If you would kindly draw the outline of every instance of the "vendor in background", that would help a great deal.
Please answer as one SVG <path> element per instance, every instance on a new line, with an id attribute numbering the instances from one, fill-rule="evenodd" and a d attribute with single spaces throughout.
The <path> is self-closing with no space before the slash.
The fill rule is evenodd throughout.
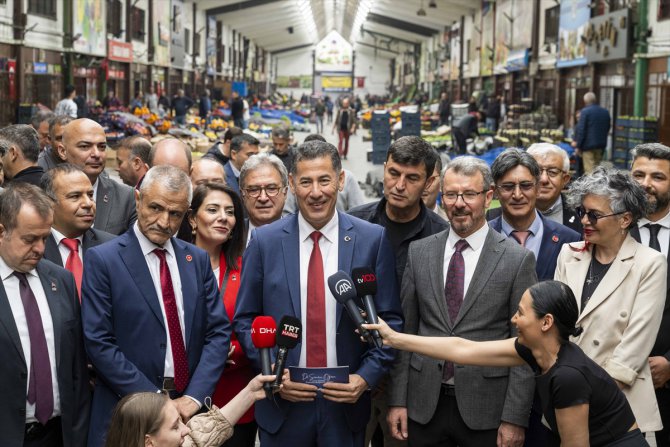
<path id="1" fill-rule="evenodd" d="M 449 124 L 450 108 L 451 104 L 447 93 L 442 91 L 438 109 L 439 121 L 440 126 Z"/>
<path id="2" fill-rule="evenodd" d="M 177 94 L 173 99 L 171 107 L 173 114 L 175 123 L 182 126 L 186 124 L 185 118 L 188 111 L 194 104 L 193 100 L 186 96 L 183 89 L 178 89 Z"/>
<path id="3" fill-rule="evenodd" d="M 102 106 L 106 109 L 113 108 L 117 108 L 121 106 L 121 102 L 120 101 L 115 95 L 115 91 L 111 89 L 107 91 L 107 96 L 103 99 L 102 104 Z"/>
<path id="4" fill-rule="evenodd" d="M 138 109 L 142 109 L 144 105 L 143 100 L 143 95 L 141 91 L 137 91 L 139 92 L 136 92 L 133 100 L 131 101 L 129 109 L 130 109 L 130 113 L 134 113 L 135 109 L 140 108 Z"/>
<path id="5" fill-rule="evenodd" d="M 199 115 L 201 119 L 205 119 L 208 124 L 211 120 L 212 104 L 210 94 L 210 89 L 204 89 L 199 101 Z"/>
<path id="6" fill-rule="evenodd" d="M 159 114 L 159 101 L 158 96 L 155 92 L 153 85 L 149 85 L 149 92 L 145 96 L 147 105 L 151 113 Z"/>
<path id="7" fill-rule="evenodd" d="M 355 133 L 356 129 L 356 114 L 354 109 L 350 107 L 350 102 L 348 98 L 344 98 L 342 101 L 341 106 L 338 110 L 333 127 L 332 131 L 334 134 L 337 129 L 339 138 L 338 143 L 338 150 L 340 157 L 346 160 L 349 147 L 349 138 L 351 134 Z"/>

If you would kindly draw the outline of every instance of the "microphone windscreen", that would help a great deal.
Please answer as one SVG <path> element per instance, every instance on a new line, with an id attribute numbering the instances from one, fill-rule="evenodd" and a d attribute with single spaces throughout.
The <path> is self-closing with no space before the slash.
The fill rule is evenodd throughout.
<path id="1" fill-rule="evenodd" d="M 276 323 L 272 317 L 268 316 L 258 316 L 252 321 L 251 335 L 253 344 L 257 348 L 271 348 L 275 346 Z"/>
<path id="2" fill-rule="evenodd" d="M 368 267 L 360 267 L 352 269 L 352 277 L 358 296 L 373 295 L 377 295 L 377 279 L 373 270 Z"/>
<path id="3" fill-rule="evenodd" d="M 276 336 L 276 344 L 280 347 L 285 347 L 292 350 L 301 340 L 302 323 L 299 319 L 291 316 L 284 316 L 280 321 Z"/>
<path id="4" fill-rule="evenodd" d="M 350 300 L 358 298 L 354 287 L 353 282 L 348 274 L 343 271 L 339 271 L 328 278 L 328 285 L 330 290 L 334 297 L 338 302 L 343 304 Z"/>

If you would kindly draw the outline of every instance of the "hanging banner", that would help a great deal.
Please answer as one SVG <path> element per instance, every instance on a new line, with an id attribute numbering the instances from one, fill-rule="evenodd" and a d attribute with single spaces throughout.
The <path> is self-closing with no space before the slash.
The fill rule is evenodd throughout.
<path id="1" fill-rule="evenodd" d="M 211 76 L 216 75 L 216 69 L 217 57 L 216 52 L 217 44 L 216 40 L 217 36 L 217 23 L 215 17 L 209 15 L 208 20 L 208 28 L 206 44 L 206 54 L 207 74 Z"/>
<path id="2" fill-rule="evenodd" d="M 460 28 L 459 24 L 455 24 L 451 29 L 450 34 L 450 43 L 451 47 L 450 54 L 450 74 L 449 76 L 450 80 L 458 80 L 460 76 L 461 61 L 460 52 L 461 37 Z"/>
<path id="3" fill-rule="evenodd" d="M 170 66 L 170 53 L 169 49 L 170 43 L 170 8 L 166 6 L 165 0 L 153 0 L 153 19 L 154 23 L 153 32 L 153 36 L 154 50 L 153 61 L 155 65 L 166 66 Z"/>
<path id="4" fill-rule="evenodd" d="M 583 39 L 590 17 L 591 7 L 590 9 L 591 0 L 562 0 L 560 6 L 559 32 L 558 41 L 558 54 L 556 66 L 559 68 L 583 65 L 587 64 L 586 49 L 586 44 Z"/>
<path id="5" fill-rule="evenodd" d="M 503 74 L 507 72 L 506 67 L 511 45 L 512 26 L 511 19 L 513 18 L 512 13 L 512 1 L 509 0 L 496 3 L 495 37 L 494 50 L 493 72 L 497 74 Z"/>
<path id="6" fill-rule="evenodd" d="M 353 69 L 353 48 L 338 32 L 333 30 L 323 39 L 317 44 L 315 52 L 315 72 L 351 72 Z"/>
<path id="7" fill-rule="evenodd" d="M 106 2 L 103 0 L 73 0 L 73 14 L 74 18 L 72 26 L 72 34 L 78 38 L 73 39 L 72 46 L 75 52 L 105 57 L 107 48 L 106 33 Z"/>
<path id="8" fill-rule="evenodd" d="M 327 75 L 322 75 L 321 82 L 322 90 L 328 92 L 346 92 L 352 90 L 352 78 L 349 76 Z"/>
<path id="9" fill-rule="evenodd" d="M 6 66 L 8 72 L 9 88 L 9 100 L 14 102 L 17 98 L 16 79 L 16 60 L 8 60 Z"/>
<path id="10" fill-rule="evenodd" d="M 480 72 L 481 76 L 491 76 L 493 72 L 494 42 L 495 6 L 494 2 L 484 0 L 482 3 L 482 9 L 481 28 L 482 32 L 481 36 L 480 55 Z"/>

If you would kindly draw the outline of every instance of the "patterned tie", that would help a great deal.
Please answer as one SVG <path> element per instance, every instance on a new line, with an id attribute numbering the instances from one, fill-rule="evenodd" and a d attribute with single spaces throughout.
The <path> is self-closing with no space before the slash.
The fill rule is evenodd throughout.
<path id="1" fill-rule="evenodd" d="M 184 341 L 182 333 L 177 308 L 175 295 L 170 271 L 166 259 L 165 249 L 156 249 L 152 252 L 159 258 L 160 264 L 160 280 L 163 300 L 168 327 L 169 334 L 173 359 L 175 388 L 180 393 L 184 391 L 188 382 L 189 370 Z"/>
<path id="2" fill-rule="evenodd" d="M 661 252 L 661 247 L 658 238 L 658 234 L 661 228 L 661 224 L 652 224 L 648 223 L 643 226 L 648 228 L 650 234 L 649 243 L 649 247 Z"/>
<path id="3" fill-rule="evenodd" d="M 54 406 L 50 359 L 40 312 L 36 299 L 26 277 L 25 273 L 13 272 L 19 281 L 21 298 L 24 308 L 30 341 L 30 352 L 31 364 L 29 375 L 27 401 L 35 406 L 35 417 L 41 424 L 45 425 L 52 415 Z"/>
<path id="4" fill-rule="evenodd" d="M 464 261 L 462 254 L 463 250 L 469 247 L 468 241 L 461 239 L 455 244 L 454 251 L 449 263 L 444 292 L 449 316 L 451 321 L 452 327 L 456 320 L 462 304 L 464 296 L 464 278 L 465 274 Z M 450 362 L 445 362 L 443 372 L 443 383 L 454 377 L 454 365 Z"/>
<path id="5" fill-rule="evenodd" d="M 318 240 L 323 236 L 320 232 L 316 231 L 310 234 L 310 236 L 314 243 L 312 252 L 309 260 L 307 278 L 307 328 L 306 363 L 307 367 L 327 367 L 327 353 L 325 313 L 325 296 L 324 273 L 323 261 Z"/>
<path id="6" fill-rule="evenodd" d="M 71 251 L 66 261 L 65 268 L 73 274 L 80 299 L 81 302 L 81 287 L 83 270 L 83 266 L 78 252 L 79 240 L 70 238 L 62 238 L 61 243 Z"/>
<path id="7" fill-rule="evenodd" d="M 511 232 L 510 236 L 514 238 L 522 247 L 525 247 L 525 244 L 527 240 L 531 233 L 530 231 L 519 231 L 515 230 Z"/>

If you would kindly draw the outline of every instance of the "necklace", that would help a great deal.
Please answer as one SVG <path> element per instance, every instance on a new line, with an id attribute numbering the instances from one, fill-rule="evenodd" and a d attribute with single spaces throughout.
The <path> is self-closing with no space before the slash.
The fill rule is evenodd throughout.
<path id="1" fill-rule="evenodd" d="M 585 285 L 582 296 L 582 309 L 584 308 L 599 285 L 601 280 L 610 268 L 611 264 L 601 264 L 596 258 L 594 249 L 591 259 Z"/>

